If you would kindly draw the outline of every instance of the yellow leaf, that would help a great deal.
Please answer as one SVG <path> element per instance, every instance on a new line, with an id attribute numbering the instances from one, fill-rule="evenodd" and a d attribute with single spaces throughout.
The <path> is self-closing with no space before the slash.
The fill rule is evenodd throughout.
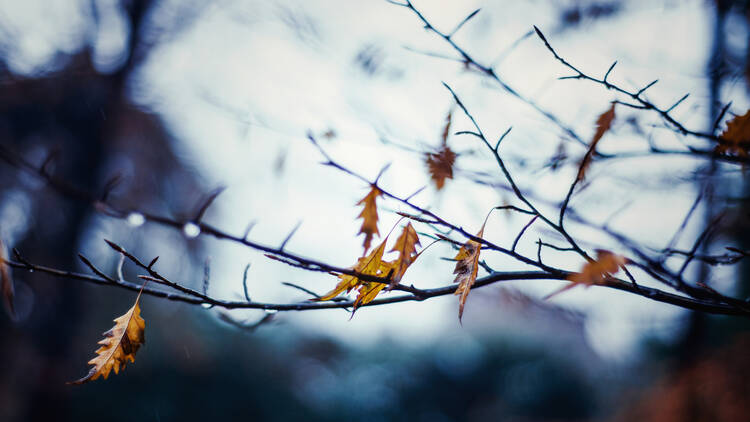
<path id="1" fill-rule="evenodd" d="M 750 109 L 744 115 L 735 117 L 727 123 L 727 128 L 720 136 L 721 141 L 716 147 L 714 151 L 718 154 L 733 154 L 742 157 L 747 157 L 750 150 Z"/>
<path id="2" fill-rule="evenodd" d="M 610 108 L 599 116 L 596 123 L 597 129 L 586 153 L 580 165 L 577 177 L 581 181 L 584 177 L 596 149 L 598 143 L 605 133 L 610 130 L 613 121 L 615 117 L 615 103 L 613 102 Z"/>
<path id="3" fill-rule="evenodd" d="M 0 288 L 2 291 L 3 301 L 6 311 L 14 321 L 16 318 L 13 299 L 14 299 L 14 288 L 10 268 L 7 264 L 8 257 L 6 248 L 1 239 L 0 240 Z"/>
<path id="4" fill-rule="evenodd" d="M 358 263 L 351 269 L 361 274 L 376 275 L 381 265 L 382 259 L 385 249 L 387 237 L 383 241 L 377 248 L 373 249 L 367 257 L 362 257 L 358 259 Z M 337 276 L 342 280 L 332 291 L 317 299 L 319 301 L 324 301 L 333 299 L 345 291 L 348 292 L 363 283 L 355 276 L 344 274 Z"/>
<path id="5" fill-rule="evenodd" d="M 476 281 L 478 270 L 478 262 L 481 248 L 481 244 L 473 240 L 468 240 L 460 249 L 454 260 L 457 260 L 454 272 L 456 275 L 454 282 L 459 283 L 454 295 L 460 295 L 459 302 L 459 321 L 461 321 L 465 304 L 471 288 Z M 481 238 L 486 224 L 486 219 L 476 236 Z"/>
<path id="6" fill-rule="evenodd" d="M 358 234 L 365 233 L 365 239 L 363 244 L 364 248 L 363 256 L 366 255 L 370 247 L 374 234 L 379 234 L 377 226 L 378 217 L 376 201 L 377 197 L 382 195 L 382 192 L 373 184 L 369 193 L 361 200 L 356 205 L 365 205 L 358 217 L 363 219 L 362 225 Z"/>
<path id="7" fill-rule="evenodd" d="M 397 259 L 393 264 L 393 271 L 391 286 L 397 285 L 401 280 L 408 267 L 417 259 L 418 255 L 416 248 L 420 244 L 417 232 L 409 222 L 404 228 L 390 252 L 396 251 L 399 255 Z"/>
<path id="8" fill-rule="evenodd" d="M 133 306 L 123 315 L 115 319 L 115 326 L 103 334 L 105 338 L 98 342 L 101 346 L 96 352 L 97 356 L 87 363 L 94 365 L 86 376 L 68 384 L 81 384 L 95 380 L 100 377 L 107 379 L 112 369 L 117 374 L 129 362 L 134 362 L 136 352 L 145 342 L 145 321 L 140 316 L 139 300 L 142 292 L 142 288 Z"/>
<path id="9" fill-rule="evenodd" d="M 416 250 L 417 245 L 420 245 L 418 235 L 411 224 L 407 223 L 390 252 L 398 252 L 397 259 L 390 261 L 382 260 L 389 235 L 385 238 L 377 248 L 373 249 L 367 257 L 359 258 L 356 266 L 351 268 L 361 274 L 385 278 L 391 276 L 391 286 L 398 284 L 409 266 L 416 260 L 419 255 Z M 364 281 L 353 275 L 339 274 L 340 281 L 333 290 L 316 300 L 321 301 L 331 300 L 344 292 L 349 292 L 354 289 L 358 289 L 358 294 L 353 305 L 354 310 L 372 301 L 384 288 L 389 286 L 385 283 Z"/>

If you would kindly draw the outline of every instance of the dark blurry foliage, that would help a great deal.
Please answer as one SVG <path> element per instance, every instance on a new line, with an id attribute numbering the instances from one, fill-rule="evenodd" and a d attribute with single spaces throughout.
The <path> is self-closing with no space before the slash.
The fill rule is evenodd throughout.
<path id="1" fill-rule="evenodd" d="M 750 346 L 750 336 L 746 333 L 736 337 L 732 344 L 722 347 L 705 357 L 699 358 L 696 362 L 684 367 L 679 367 L 673 372 L 661 377 L 650 388 L 632 393 L 639 398 L 628 404 L 625 410 L 614 420 L 619 421 L 668 422 L 714 421 L 719 422 L 730 422 L 747 420 L 750 413 L 750 401 L 746 400 L 750 392 L 750 361 L 747 357 Z"/>
<path id="2" fill-rule="evenodd" d="M 0 64 L 0 137 L 3 145 L 41 165 L 57 178 L 91 192 L 101 192 L 107 182 L 117 175 L 122 181 L 111 194 L 111 199 L 128 206 L 169 212 L 191 208 L 201 187 L 194 173 L 179 160 L 173 149 L 172 138 L 159 117 L 137 106 L 131 96 L 131 88 L 140 65 L 146 61 L 165 24 L 162 19 L 157 26 L 152 19 L 157 1 L 135 0 L 112 5 L 125 20 L 129 29 L 123 56 L 117 67 L 103 72 L 96 69 L 92 46 L 96 41 L 94 34 L 70 54 L 57 54 L 52 62 L 30 74 L 15 74 Z M 0 372 L 0 420 L 57 420 L 70 412 L 70 388 L 63 383 L 71 375 L 61 363 L 70 359 L 73 343 L 89 318 L 97 317 L 102 309 L 92 305 L 91 290 L 76 284 L 64 283 L 33 273 L 25 273 L 17 279 L 17 306 L 23 313 L 16 327 L 6 318 L 0 320 L 0 361 L 14 363 L 13 367 Z M 18 234 L 13 244 L 30 259 L 63 268 L 78 268 L 77 254 L 92 223 L 92 210 L 85 204 L 64 198 L 27 174 L 11 171 L 4 165 L 0 170 L 0 205 L 21 207 L 23 211 L 15 221 L 3 221 L 4 228 Z M 91 2 L 86 25 L 95 34 L 103 2 Z M 13 39 L 5 38 L 3 46 L 12 45 Z"/>

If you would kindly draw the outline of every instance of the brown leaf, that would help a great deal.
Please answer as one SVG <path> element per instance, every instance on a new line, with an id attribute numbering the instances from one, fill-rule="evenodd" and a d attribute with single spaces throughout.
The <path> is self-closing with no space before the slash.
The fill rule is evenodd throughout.
<path id="1" fill-rule="evenodd" d="M 106 337 L 97 343 L 103 346 L 96 350 L 97 355 L 87 363 L 94 365 L 86 376 L 68 384 L 81 384 L 95 380 L 101 376 L 106 380 L 113 368 L 116 375 L 128 362 L 134 362 L 136 352 L 145 342 L 145 321 L 140 316 L 139 300 L 142 292 L 142 288 L 133 306 L 123 315 L 115 319 L 115 326 L 103 334 Z"/>
<path id="2" fill-rule="evenodd" d="M 587 151 L 580 165 L 577 177 L 578 180 L 582 180 L 584 177 L 596 149 L 598 143 L 606 132 L 610 130 L 613 121 L 615 117 L 615 103 L 613 102 L 610 108 L 599 116 L 596 123 L 597 127 L 596 131 Z"/>
<path id="3" fill-rule="evenodd" d="M 426 158 L 425 158 L 431 178 L 438 190 L 442 189 L 445 183 L 445 179 L 453 179 L 453 168 L 457 155 L 445 144 L 436 152 L 426 153 Z"/>
<path id="4" fill-rule="evenodd" d="M 456 275 L 454 282 L 459 283 L 454 295 L 460 295 L 459 302 L 459 321 L 461 321 L 465 304 L 471 288 L 476 281 L 478 270 L 478 262 L 481 248 L 481 244 L 473 240 L 468 240 L 460 249 L 454 260 L 457 260 L 454 272 Z M 486 223 L 486 219 L 482 227 L 475 237 L 482 237 Z"/>
<path id="5" fill-rule="evenodd" d="M 451 109 L 446 117 L 446 123 L 441 137 L 442 143 L 443 146 L 447 145 L 447 140 L 450 133 L 450 130 L 452 122 L 452 111 Z"/>
<path id="6" fill-rule="evenodd" d="M 609 251 L 608 250 L 597 250 L 597 257 L 595 261 L 585 263 L 580 273 L 571 274 L 568 278 L 571 282 L 588 285 L 600 284 L 608 274 L 618 272 L 621 265 L 626 264 L 626 259 L 622 256 Z"/>
<path id="7" fill-rule="evenodd" d="M 358 217 L 363 219 L 362 225 L 358 234 L 365 233 L 365 239 L 363 243 L 364 249 L 363 256 L 366 255 L 369 249 L 373 238 L 375 234 L 379 234 L 377 226 L 378 217 L 376 201 L 377 197 L 382 195 L 382 192 L 373 184 L 369 193 L 361 200 L 356 205 L 365 205 Z"/>
<path id="8" fill-rule="evenodd" d="M 4 306 L 11 319 L 16 320 L 16 315 L 14 305 L 14 287 L 10 268 L 7 263 L 8 259 L 7 250 L 1 238 L 0 240 L 0 288 L 2 292 Z"/>
<path id="9" fill-rule="evenodd" d="M 552 293 L 544 298 L 547 299 L 578 285 L 590 286 L 600 284 L 611 274 L 617 273 L 622 265 L 627 264 L 627 259 L 622 256 L 606 250 L 599 249 L 597 252 L 597 257 L 595 261 L 585 263 L 580 272 L 571 274 L 566 278 L 572 283 Z"/>
<path id="10" fill-rule="evenodd" d="M 720 136 L 721 141 L 715 148 L 714 152 L 718 154 L 731 154 L 747 158 L 750 151 L 750 109 L 744 115 L 735 117 L 727 123 L 727 128 Z"/>
<path id="11" fill-rule="evenodd" d="M 389 252 L 398 252 L 399 256 L 393 263 L 393 269 L 394 271 L 392 276 L 391 287 L 397 285 L 401 280 L 408 267 L 417 259 L 418 255 L 416 248 L 420 244 L 418 234 L 409 221 L 403 229 L 395 244 Z"/>

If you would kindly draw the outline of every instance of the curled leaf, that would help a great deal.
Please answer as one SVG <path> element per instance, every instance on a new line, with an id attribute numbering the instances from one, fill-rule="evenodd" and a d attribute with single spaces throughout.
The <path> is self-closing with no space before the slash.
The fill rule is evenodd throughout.
<path id="1" fill-rule="evenodd" d="M 478 263 L 481 247 L 480 243 L 470 239 L 461 248 L 453 260 L 457 260 L 454 272 L 456 275 L 454 282 L 459 283 L 454 295 L 459 295 L 459 321 L 461 321 L 465 304 L 471 288 L 476 281 L 478 270 Z M 486 219 L 482 227 L 475 237 L 482 237 L 486 223 Z"/>
<path id="2" fill-rule="evenodd" d="M 2 292 L 4 306 L 11 319 L 16 320 L 16 315 L 14 305 L 14 287 L 10 268 L 7 263 L 8 257 L 6 247 L 0 238 L 0 288 Z"/>
<path id="3" fill-rule="evenodd" d="M 129 362 L 134 362 L 136 352 L 145 342 L 145 322 L 140 315 L 139 301 L 142 291 L 138 295 L 134 305 L 123 315 L 115 319 L 115 326 L 103 334 L 104 338 L 97 343 L 102 346 L 96 350 L 97 355 L 87 363 L 94 365 L 86 376 L 68 384 L 81 384 L 95 380 L 100 377 L 107 379 L 112 369 L 117 374 Z"/>
<path id="4" fill-rule="evenodd" d="M 599 116 L 596 122 L 597 128 L 587 151 L 579 167 L 579 171 L 577 177 L 578 180 L 582 180 L 589 166 L 598 143 L 606 132 L 610 130 L 613 121 L 615 117 L 615 103 L 613 102 L 610 108 Z"/>
<path id="5" fill-rule="evenodd" d="M 364 219 L 358 234 L 365 233 L 365 238 L 363 243 L 364 251 L 363 256 L 366 255 L 369 249 L 373 238 L 375 234 L 379 234 L 377 226 L 378 217 L 376 199 L 383 194 L 375 185 L 372 185 L 369 193 L 361 200 L 356 205 L 365 205 L 358 217 Z"/>
<path id="6" fill-rule="evenodd" d="M 718 154 L 731 154 L 747 158 L 750 151 L 750 109 L 744 115 L 735 117 L 727 123 L 727 128 L 720 136 L 719 144 L 715 147 L 714 152 Z"/>

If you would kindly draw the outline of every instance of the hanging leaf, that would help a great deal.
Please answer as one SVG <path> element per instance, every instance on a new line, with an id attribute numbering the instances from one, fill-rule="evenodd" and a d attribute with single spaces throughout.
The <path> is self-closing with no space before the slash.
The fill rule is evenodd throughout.
<path id="1" fill-rule="evenodd" d="M 454 259 L 457 261 L 454 271 L 456 275 L 454 282 L 459 283 L 454 295 L 459 295 L 459 321 L 461 321 L 465 304 L 471 288 L 476 281 L 478 270 L 478 263 L 481 247 L 480 243 L 470 239 L 461 247 Z M 482 238 L 487 219 L 476 236 Z"/>
<path id="2" fill-rule="evenodd" d="M 438 190 L 442 189 L 445 183 L 445 179 L 453 179 L 453 168 L 457 155 L 447 145 L 443 145 L 437 152 L 426 154 L 426 163 L 432 180 Z"/>
<path id="3" fill-rule="evenodd" d="M 586 153 L 580 164 L 577 179 L 582 181 L 590 164 L 598 143 L 606 132 L 610 130 L 613 121 L 615 117 L 615 103 L 613 102 L 610 108 L 599 116 L 596 122 L 597 129 Z"/>
<path id="4" fill-rule="evenodd" d="M 369 249 L 373 238 L 375 234 L 379 234 L 377 226 L 378 218 L 376 201 L 377 197 L 382 195 L 382 192 L 373 184 L 369 193 L 361 200 L 356 205 L 365 205 L 358 217 L 363 219 L 363 223 L 358 234 L 365 233 L 365 238 L 363 243 L 364 249 L 363 256 L 366 255 Z"/>
<path id="5" fill-rule="evenodd" d="M 744 115 L 735 117 L 727 123 L 727 129 L 721 134 L 719 143 L 715 148 L 714 152 L 718 154 L 736 155 L 742 157 L 747 157 L 750 150 L 750 109 Z"/>
<path id="6" fill-rule="evenodd" d="M 68 384 L 81 384 L 95 380 L 100 377 L 107 379 L 112 369 L 117 374 L 129 362 L 134 362 L 136 352 L 145 342 L 145 322 L 140 315 L 139 301 L 143 289 L 141 289 L 133 306 L 123 315 L 115 319 L 115 326 L 103 334 L 105 338 L 98 342 L 101 346 L 96 352 L 97 356 L 87 363 L 94 365 L 86 376 Z"/>
<path id="7" fill-rule="evenodd" d="M 445 183 L 445 179 L 453 179 L 453 168 L 457 155 L 448 147 L 447 142 L 449 136 L 452 123 L 452 109 L 446 117 L 446 122 L 441 137 L 441 145 L 439 149 L 433 152 L 429 152 L 425 154 L 425 159 L 431 179 L 435 184 L 437 190 L 441 190 Z"/>
<path id="8" fill-rule="evenodd" d="M 446 121 L 443 132 L 441 137 L 442 143 L 443 146 L 447 145 L 447 140 L 450 133 L 450 130 L 452 122 L 452 112 L 453 110 L 451 109 L 446 117 Z"/>
<path id="9" fill-rule="evenodd" d="M 0 238 L 0 288 L 2 292 L 4 306 L 11 319 L 16 320 L 16 315 L 14 305 L 14 287 L 10 268 L 7 263 L 8 259 L 7 249 Z"/>
<path id="10" fill-rule="evenodd" d="M 393 271 L 391 287 L 399 284 L 408 267 L 417 259 L 418 255 L 416 248 L 420 243 L 418 234 L 410 222 L 403 228 L 401 235 L 397 239 L 395 244 L 389 252 L 398 252 L 398 258 L 392 263 Z"/>

